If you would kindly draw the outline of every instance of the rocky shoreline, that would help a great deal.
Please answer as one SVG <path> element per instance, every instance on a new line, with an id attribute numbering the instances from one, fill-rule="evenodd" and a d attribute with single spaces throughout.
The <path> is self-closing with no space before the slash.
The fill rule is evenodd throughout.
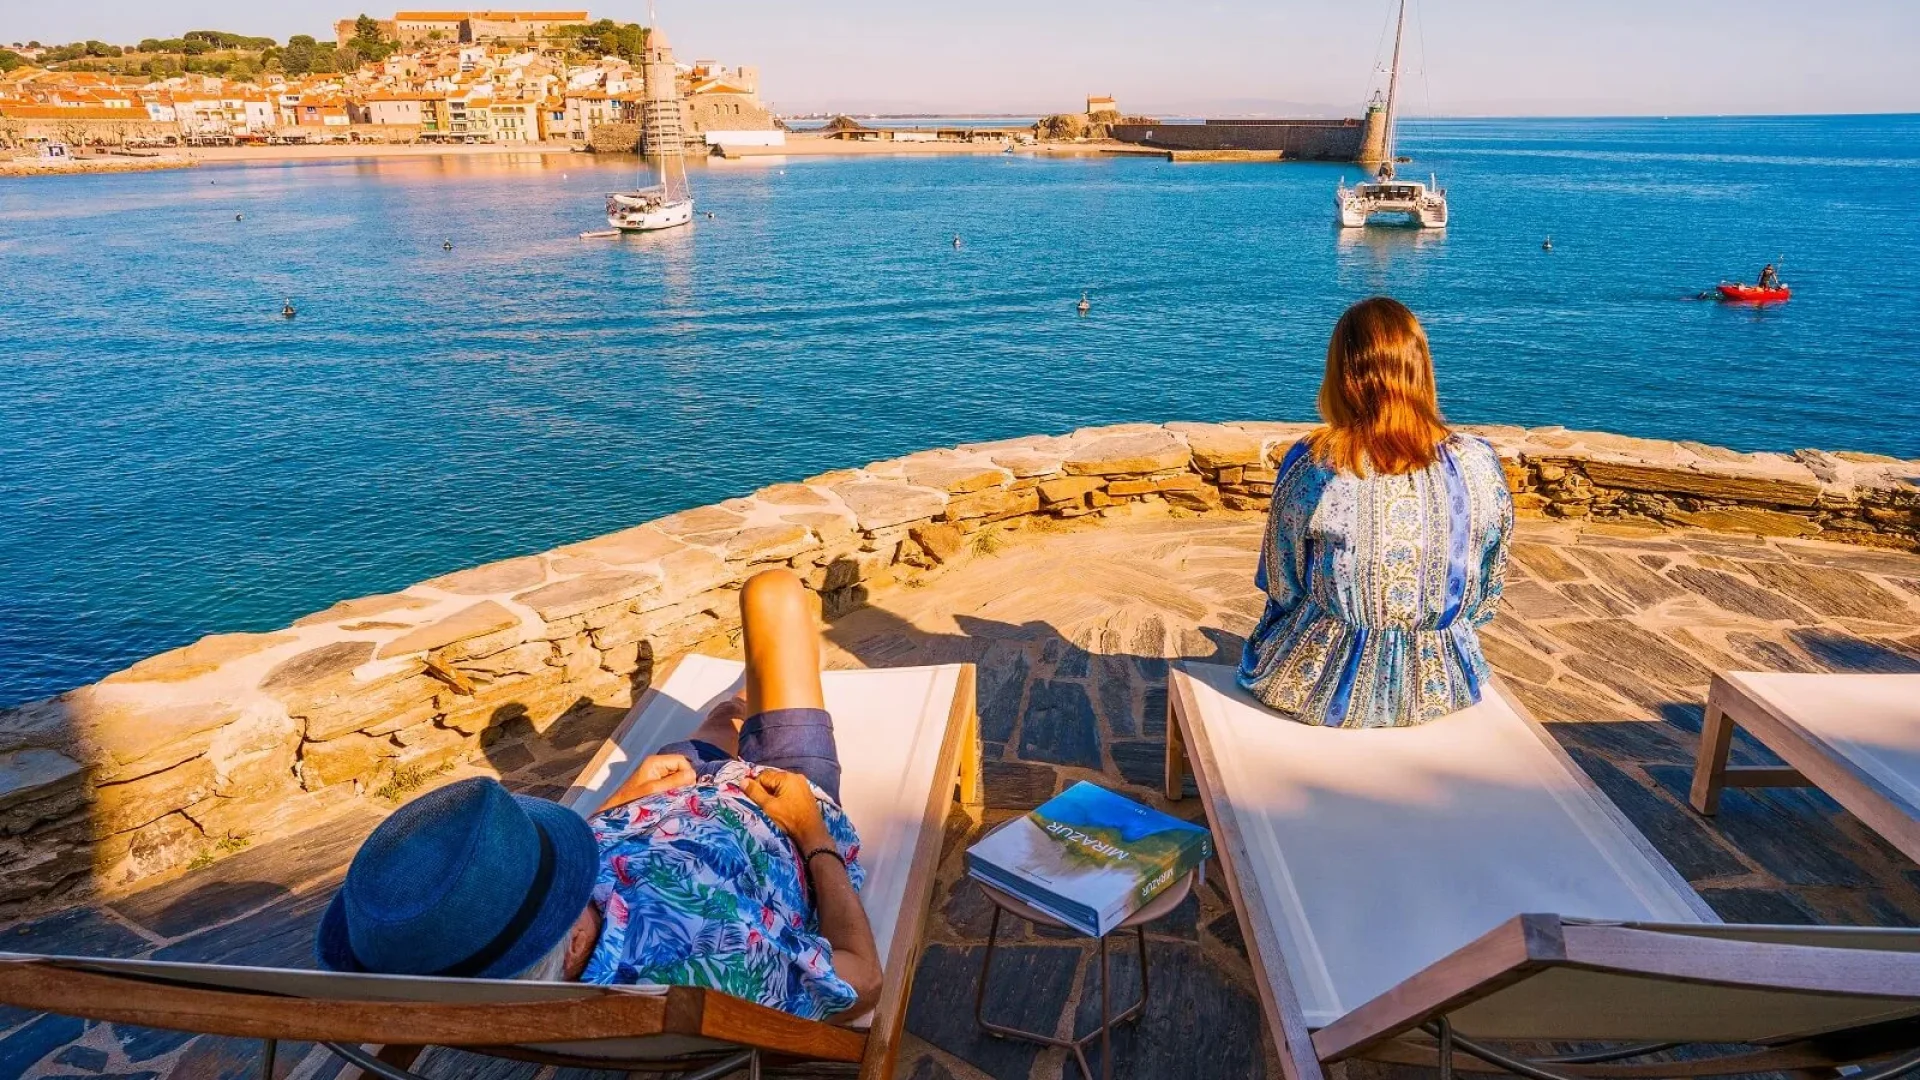
<path id="1" fill-rule="evenodd" d="M 860 607 L 873 592 L 914 584 L 1029 531 L 1089 528 L 1114 517 L 1260 514 L 1273 487 L 1276 462 L 1307 424 L 1169 424 L 1108 427 L 937 450 L 781 485 L 579 543 L 435 578 L 396 593 L 345 601 L 272 634 L 215 634 L 66 694 L 0 712 L 0 904 L 0 917 L 149 883 L 250 841 L 284 835 L 459 762 L 507 759 L 516 745 L 598 737 L 647 685 L 656 663 L 700 646 L 725 645 L 737 628 L 736 590 L 751 572 L 779 564 L 801 572 L 829 617 Z M 1849 453 L 1746 454 L 1709 446 L 1556 429 L 1480 428 L 1505 458 L 1509 483 L 1523 514 L 1825 541 L 1920 552 L 1920 462 Z"/>

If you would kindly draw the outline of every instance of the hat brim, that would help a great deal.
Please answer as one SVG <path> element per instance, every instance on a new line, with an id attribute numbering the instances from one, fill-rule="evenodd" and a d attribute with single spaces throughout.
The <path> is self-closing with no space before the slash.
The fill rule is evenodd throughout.
<path id="1" fill-rule="evenodd" d="M 515 978 L 545 957 L 567 934 L 590 901 L 599 866 L 597 843 L 587 822 L 565 806 L 544 799 L 514 795 L 516 801 L 551 842 L 554 855 L 553 873 L 547 896 L 525 934 L 493 964 L 469 977 L 503 979 Z M 368 973 L 350 947 L 343 889 L 335 893 L 323 916 L 316 935 L 316 960 L 324 967 L 332 971 Z"/>

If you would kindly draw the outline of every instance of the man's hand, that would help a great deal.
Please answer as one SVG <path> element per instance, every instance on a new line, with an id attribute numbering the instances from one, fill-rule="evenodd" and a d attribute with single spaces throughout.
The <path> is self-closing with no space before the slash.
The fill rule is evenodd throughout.
<path id="1" fill-rule="evenodd" d="M 763 768 L 747 787 L 748 795 L 793 842 L 804 850 L 832 844 L 816 799 L 805 777 L 798 774 Z"/>
<path id="2" fill-rule="evenodd" d="M 646 757 L 635 769 L 634 776 L 638 798 L 664 791 L 695 784 L 699 778 L 690 760 L 680 754 L 665 754 Z"/>
<path id="3" fill-rule="evenodd" d="M 596 813 L 657 793 L 696 784 L 698 776 L 691 762 L 683 754 L 652 755 L 642 760 L 622 784 L 601 804 Z"/>

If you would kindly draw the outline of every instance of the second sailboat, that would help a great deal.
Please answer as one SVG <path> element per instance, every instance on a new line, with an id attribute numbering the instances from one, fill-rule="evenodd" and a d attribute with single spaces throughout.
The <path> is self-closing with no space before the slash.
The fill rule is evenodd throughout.
<path id="1" fill-rule="evenodd" d="M 687 225 L 693 220 L 694 204 L 686 169 L 682 112 L 677 80 L 678 73 L 665 35 L 656 26 L 649 29 L 643 70 L 645 89 L 641 120 L 641 149 L 654 168 L 659 181 L 655 186 L 608 194 L 606 202 L 607 221 L 613 228 L 626 232 L 656 231 Z"/>

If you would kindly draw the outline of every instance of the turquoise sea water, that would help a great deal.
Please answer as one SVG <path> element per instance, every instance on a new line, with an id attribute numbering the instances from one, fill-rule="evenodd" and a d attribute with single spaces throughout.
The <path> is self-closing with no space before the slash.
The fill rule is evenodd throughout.
<path id="1" fill-rule="evenodd" d="M 1813 119 L 1446 122 L 1411 127 L 1404 147 L 1452 189 L 1454 225 L 1444 238 L 1391 231 L 1341 237 L 1331 225 L 1333 184 L 1358 170 L 1316 165 L 1175 165 L 1143 159 L 853 158 L 727 163 L 694 170 L 701 210 L 717 215 L 675 235 L 588 242 L 604 191 L 632 182 L 633 163 L 574 156 L 364 160 L 0 182 L 0 705 L 62 690 L 211 631 L 270 629 L 334 601 L 589 536 L 784 480 L 934 446 L 1125 420 L 1308 418 L 1330 323 L 1350 300 L 1385 290 L 1410 302 L 1431 327 L 1446 410 L 1458 421 L 1564 425 L 1777 450 L 1811 445 L 1920 456 L 1920 117 Z M 1783 254 L 1795 301 L 1766 311 L 1695 302 L 1693 294 Z M 1073 312 L 1083 288 L 1095 301 L 1090 318 Z"/>

